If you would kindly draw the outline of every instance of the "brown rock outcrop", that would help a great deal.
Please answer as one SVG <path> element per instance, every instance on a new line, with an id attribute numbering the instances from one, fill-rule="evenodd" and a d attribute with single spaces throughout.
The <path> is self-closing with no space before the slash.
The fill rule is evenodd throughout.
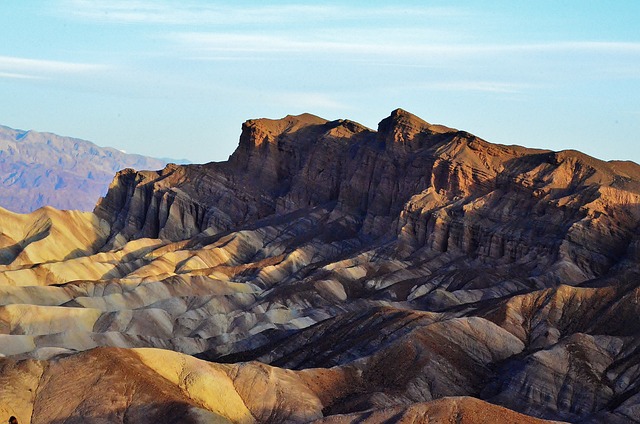
<path id="1" fill-rule="evenodd" d="M 538 424 L 557 422 L 538 419 L 514 412 L 508 409 L 493 405 L 471 397 L 448 397 L 429 402 L 415 404 L 408 406 L 397 406 L 357 413 L 332 416 L 312 422 L 316 424 L 324 423 L 329 424 L 370 424 L 391 422 L 401 424 L 426 423 L 447 423 L 454 422 L 458 424 L 479 424 L 492 423 L 515 424 Z"/>
<path id="2" fill-rule="evenodd" d="M 493 145 L 467 133 L 427 123 L 400 109 L 381 122 L 377 133 L 350 121 L 326 121 L 311 115 L 289 116 L 281 120 L 252 120 L 244 124 L 240 145 L 228 162 L 167 168 L 157 173 L 125 171 L 118 174 L 110 190 L 94 211 L 100 217 L 113 222 L 112 245 L 120 245 L 130 238 L 155 237 L 173 240 L 187 239 L 208 228 L 214 233 L 252 225 L 257 220 L 320 207 L 351 221 L 350 229 L 367 238 L 396 238 L 395 249 L 402 257 L 443 255 L 473 260 L 473 269 L 488 264 L 493 268 L 517 264 L 518 276 L 510 271 L 504 278 L 528 278 L 527 286 L 516 282 L 520 289 L 550 286 L 563 282 L 576 283 L 605 274 L 629 250 L 639 214 L 636 207 L 640 197 L 640 169 L 636 166 L 602 162 L 575 152 L 543 152 L 511 146 Z"/>
<path id="3" fill-rule="evenodd" d="M 75 423 L 179 422 L 184 423 L 244 423 L 267 422 L 272 423 L 343 422 L 381 422 L 393 418 L 431 420 L 435 422 L 446 422 L 452 419 L 465 423 L 487 422 L 495 418 L 501 422 L 548 423 L 472 398 L 444 398 L 434 402 L 394 407 L 363 413 L 321 419 L 327 402 L 335 401 L 335 395 L 353 384 L 354 374 L 343 369 L 296 371 L 283 370 L 256 363 L 229 365 L 210 364 L 178 353 L 152 349 L 124 349 L 100 348 L 78 354 L 61 357 L 45 362 L 30 360 L 16 361 L 9 359 L 0 359 L 4 385 L 0 386 L 0 410 L 31 424 L 68 422 Z"/>

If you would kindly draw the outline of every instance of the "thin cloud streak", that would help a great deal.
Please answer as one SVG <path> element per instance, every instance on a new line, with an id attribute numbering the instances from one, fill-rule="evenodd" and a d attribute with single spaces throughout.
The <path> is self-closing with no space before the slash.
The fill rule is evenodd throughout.
<path id="1" fill-rule="evenodd" d="M 94 21 L 127 24 L 191 25 L 229 25 L 272 22 L 283 22 L 294 21 L 303 16 L 311 16 L 315 19 L 334 16 L 333 8 L 323 6 L 301 5 L 261 6 L 248 8 L 198 4 L 190 2 L 183 2 L 178 5 L 167 3 L 143 1 L 124 1 L 116 0 L 106 1 L 84 0 L 71 0 L 66 2 L 65 13 L 75 18 Z"/>
<path id="2" fill-rule="evenodd" d="M 323 93 L 313 92 L 279 92 L 268 96 L 273 98 L 274 102 L 281 105 L 281 106 L 293 108 L 301 108 L 307 110 L 327 109 L 336 110 L 343 110 L 348 109 L 347 105 L 342 103 L 331 96 Z"/>
<path id="3" fill-rule="evenodd" d="M 37 78 L 43 74 L 49 74 L 53 73 L 62 74 L 74 74 L 101 71 L 108 69 L 107 65 L 68 62 L 5 56 L 0 56 L 0 72 L 7 74 L 21 75 L 25 77 Z"/>
<path id="4" fill-rule="evenodd" d="M 300 22 L 307 19 L 315 21 L 325 19 L 336 20 L 369 19 L 379 17 L 389 18 L 393 17 L 432 18 L 446 18 L 466 16 L 464 10 L 452 7 L 373 7 L 364 9 L 341 5 L 322 6 L 303 4 L 266 5 L 249 7 L 221 5 L 207 5 L 191 2 L 182 2 L 178 5 L 166 2 L 111 0 L 107 1 L 89 0 L 68 0 L 63 2 L 62 9 L 66 15 L 83 20 L 129 24 L 194 25 L 202 25 L 215 24 L 219 25 L 256 24 L 283 22 Z"/>
<path id="5" fill-rule="evenodd" d="M 45 78 L 31 75 L 16 73 L 4 72 L 0 72 L 0 78 L 13 79 L 18 79 L 41 80 Z"/>
<path id="6" fill-rule="evenodd" d="M 431 55 L 441 57 L 466 57 L 476 55 L 516 53 L 562 53 L 566 52 L 609 53 L 640 55 L 640 43 L 624 42 L 596 42 L 590 41 L 519 44 L 442 44 L 434 43 L 408 44 L 376 42 L 347 42 L 328 40 L 298 40 L 291 37 L 209 32 L 173 32 L 166 37 L 193 50 L 199 51 L 237 53 L 324 53 L 381 54 L 396 56 L 415 55 Z"/>
<path id="7" fill-rule="evenodd" d="M 512 94 L 521 93 L 532 86 L 528 84 L 507 83 L 488 81 L 454 81 L 452 82 L 440 82 L 428 84 L 423 84 L 415 88 L 432 90 L 453 91 L 469 91 L 493 93 Z"/>

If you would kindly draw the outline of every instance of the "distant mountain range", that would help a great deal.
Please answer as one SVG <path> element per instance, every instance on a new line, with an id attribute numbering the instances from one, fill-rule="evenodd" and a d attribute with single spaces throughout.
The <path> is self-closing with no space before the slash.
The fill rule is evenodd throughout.
<path id="1" fill-rule="evenodd" d="M 145 169 L 162 169 L 171 159 L 159 159 L 133 154 L 128 154 L 113 148 L 97 146 L 89 141 L 43 132 L 16 130 L 5 126 L 0 126 L 0 206 L 15 212 L 28 213 L 46 205 L 61 209 L 92 210 L 100 196 L 104 195 L 116 172 L 124 168 Z"/>

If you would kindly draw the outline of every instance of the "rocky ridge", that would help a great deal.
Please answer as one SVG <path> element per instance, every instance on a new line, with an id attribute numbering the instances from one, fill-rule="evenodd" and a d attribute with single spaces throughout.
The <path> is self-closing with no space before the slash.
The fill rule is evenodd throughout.
<path id="1" fill-rule="evenodd" d="M 120 171 L 92 216 L 50 210 L 21 217 L 1 210 L 2 221 L 40 229 L 31 232 L 0 227 L 4 235 L 0 247 L 0 352 L 8 356 L 3 366 L 26 370 L 83 360 L 88 356 L 128 357 L 139 371 L 139 354 L 99 348 L 163 348 L 181 353 L 150 353 L 155 359 L 169 354 L 172 363 L 222 370 L 234 380 L 229 396 L 240 395 L 250 415 L 219 413 L 220 402 L 190 394 L 189 372 L 146 364 L 182 389 L 164 387 L 173 397 L 159 406 L 139 397 L 135 402 L 166 414 L 168 405 L 195 422 L 218 415 L 232 421 L 285 422 L 324 419 L 328 422 L 379 422 L 395 417 L 409 422 L 424 416 L 473 421 L 481 411 L 518 422 L 526 419 L 495 408 L 504 407 L 538 418 L 576 422 L 633 422 L 640 413 L 638 350 L 638 235 L 640 166 L 624 162 L 603 162 L 574 151 L 554 152 L 491 144 L 466 132 L 428 123 L 404 111 L 396 110 L 373 131 L 348 120 L 328 121 L 308 114 L 276 120 L 260 119 L 245 122 L 237 151 L 226 162 L 184 166 L 170 165 L 160 171 Z M 130 400 L 108 412 L 87 394 L 81 408 L 60 410 L 60 417 L 110 417 L 121 423 L 138 409 Z M 34 399 L 21 390 L 25 407 L 50 412 L 49 395 Z M 83 225 L 86 240 L 69 238 L 59 252 L 46 246 Z M 258 386 L 275 395 L 256 408 L 247 393 Z M 11 391 L 0 389 L 0 405 L 15 405 Z M 237 369 L 253 370 L 239 383 Z M 133 381 L 144 381 L 141 371 L 131 373 Z M 24 373 L 17 381 L 41 381 Z M 32 422 L 49 422 L 35 414 Z"/>

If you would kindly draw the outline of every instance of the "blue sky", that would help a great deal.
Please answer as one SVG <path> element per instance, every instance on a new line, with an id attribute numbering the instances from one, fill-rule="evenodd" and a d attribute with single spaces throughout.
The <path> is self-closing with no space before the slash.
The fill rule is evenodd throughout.
<path id="1" fill-rule="evenodd" d="M 577 149 L 603 159 L 640 159 L 640 1 L 625 1 L 359 1 L 341 2 L 215 1 L 25 0 L 0 2 L 0 124 L 84 138 L 101 145 L 159 157 L 186 158 L 195 162 L 224 161 L 236 147 L 242 121 L 259 117 L 277 118 L 306 111 L 328 119 L 349 118 L 373 128 L 397 106 L 432 122 L 466 130 L 492 142 L 554 149 Z"/>

